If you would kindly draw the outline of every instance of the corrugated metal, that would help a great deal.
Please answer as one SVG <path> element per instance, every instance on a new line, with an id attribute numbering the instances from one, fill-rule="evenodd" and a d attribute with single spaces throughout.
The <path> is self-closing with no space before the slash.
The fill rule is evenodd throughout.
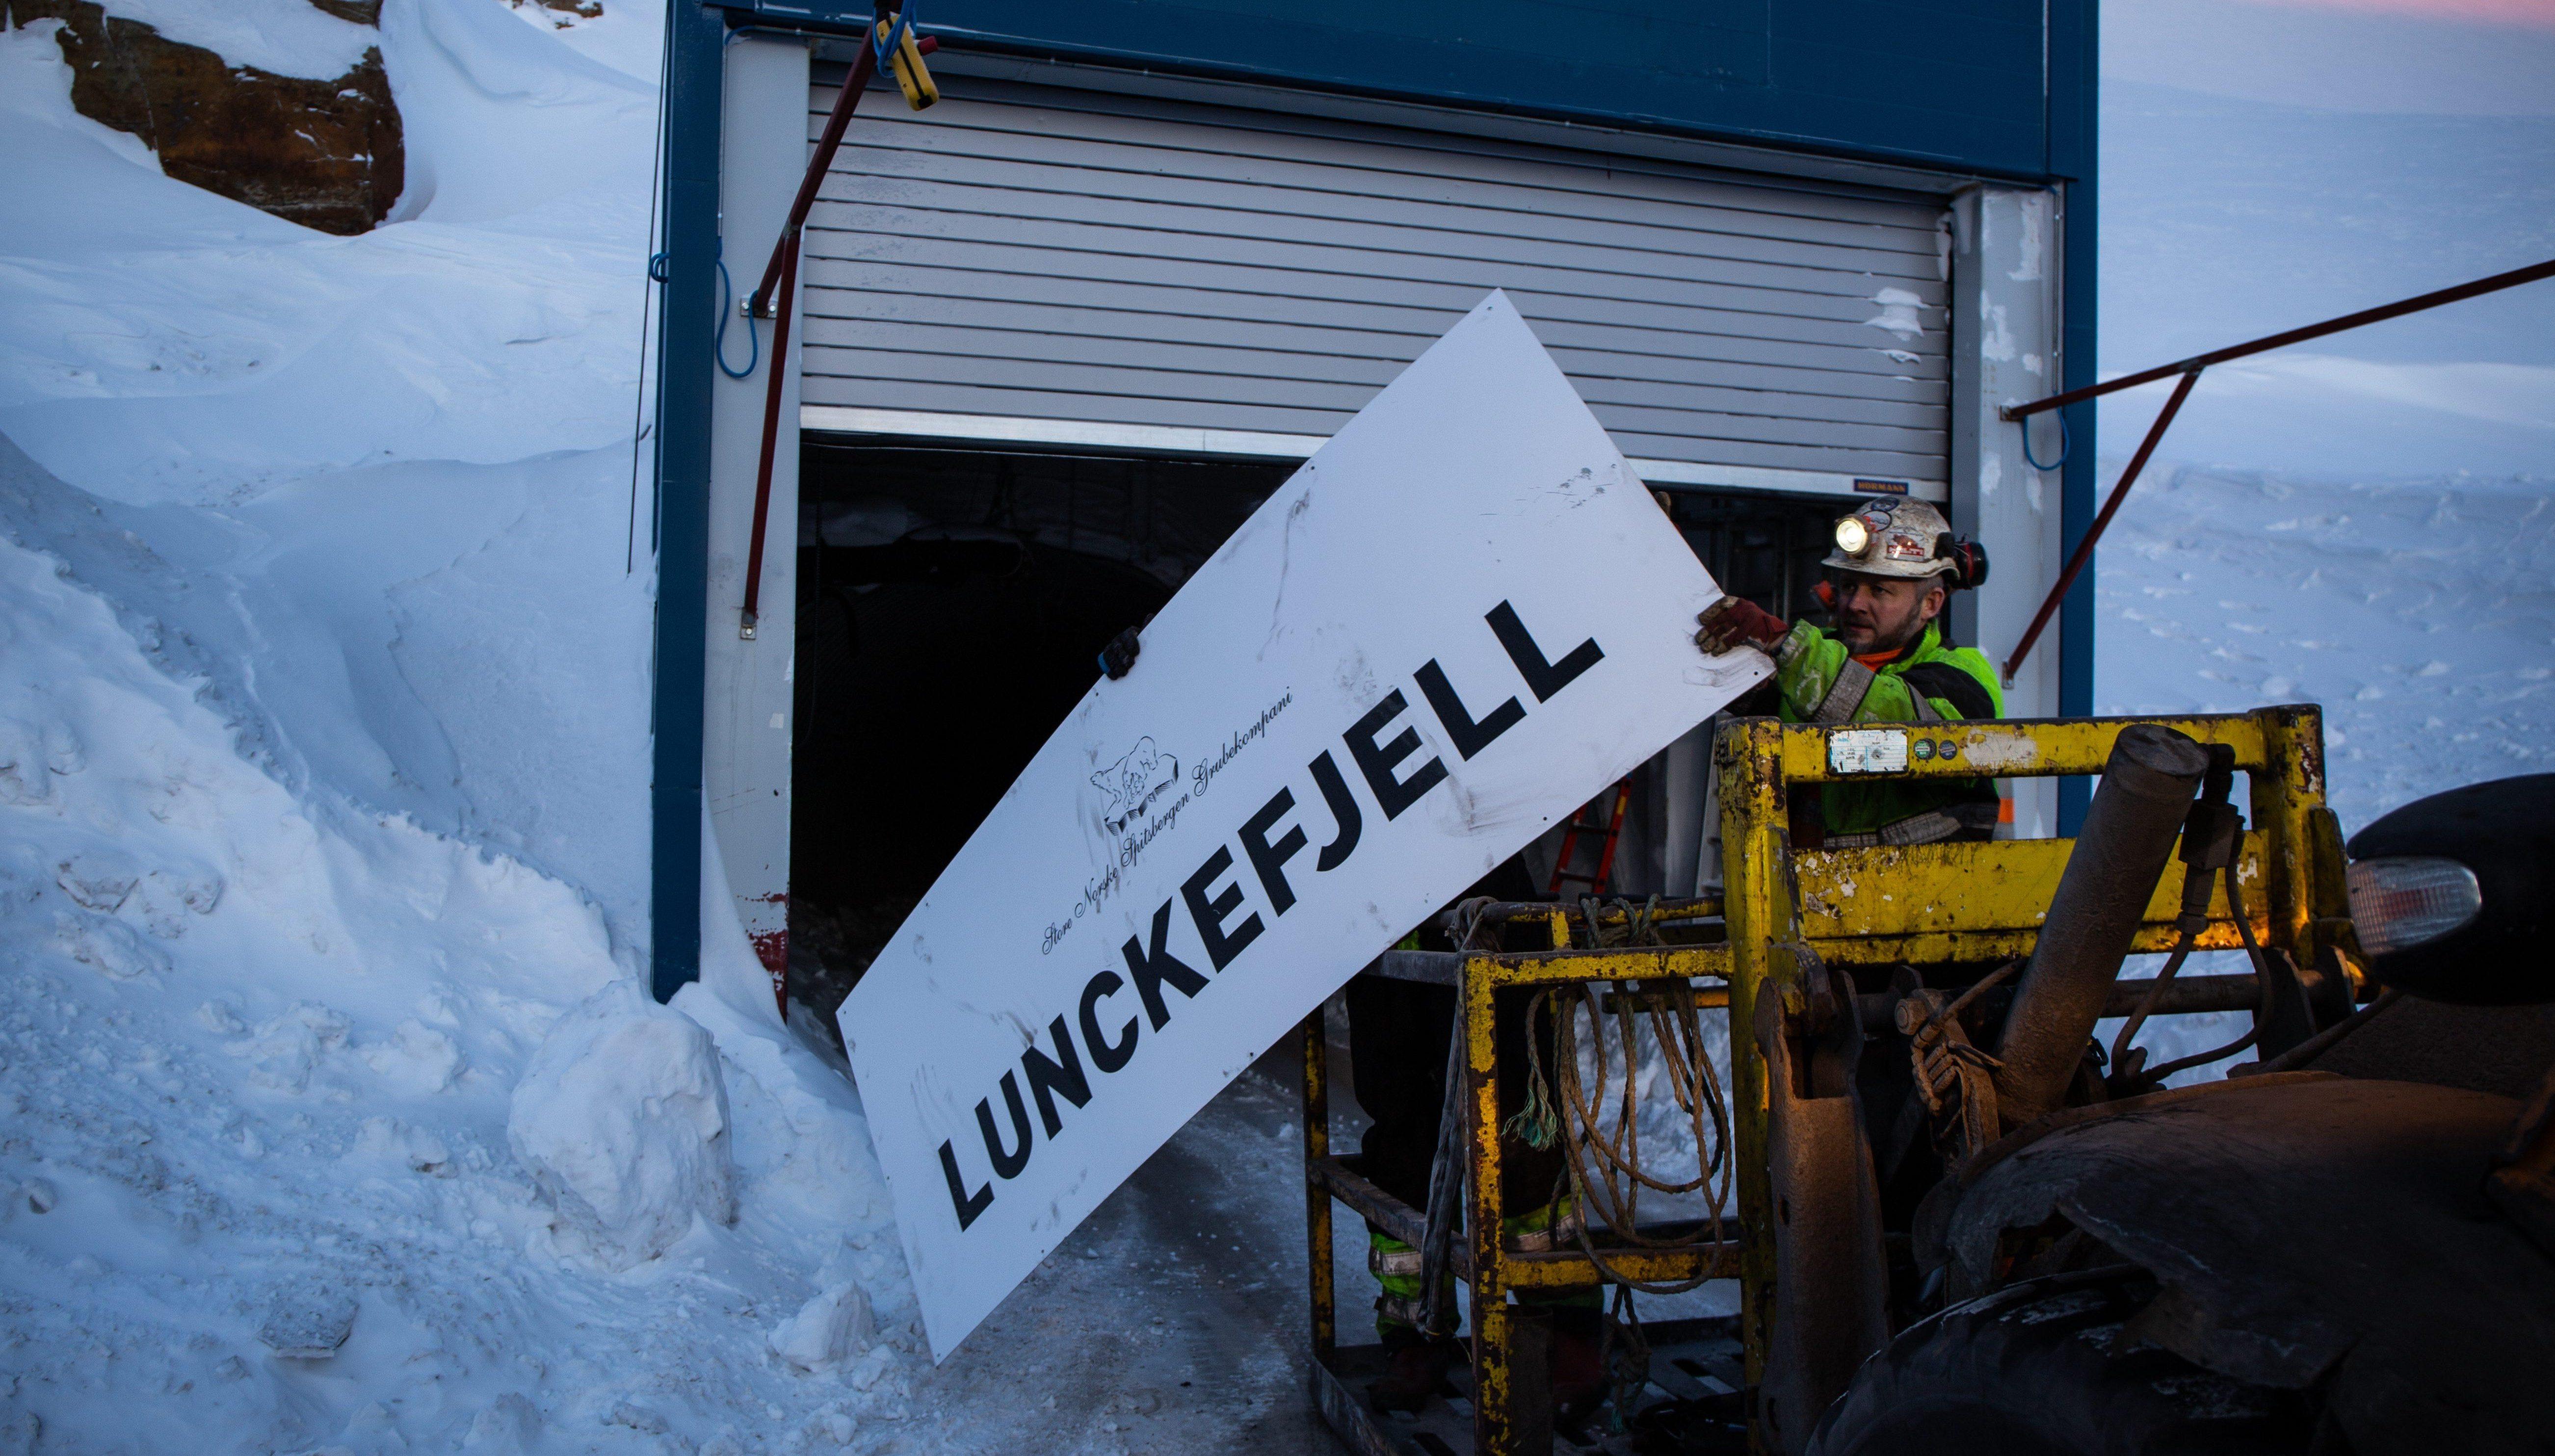
<path id="1" fill-rule="evenodd" d="M 870 97 L 810 219 L 805 252 L 804 397 L 809 425 L 915 415 L 979 417 L 993 433 L 1037 434 L 1021 421 L 1072 422 L 1054 437 L 1089 439 L 1095 426 L 1323 438 L 1490 289 L 1506 289 L 1624 449 L 1660 478 L 1832 488 L 1857 475 L 1939 484 L 1948 472 L 1943 208 L 1936 201 L 1339 121 L 952 75 L 940 105 L 917 115 L 883 93 Z M 835 99 L 823 82 L 811 94 L 811 138 Z"/>

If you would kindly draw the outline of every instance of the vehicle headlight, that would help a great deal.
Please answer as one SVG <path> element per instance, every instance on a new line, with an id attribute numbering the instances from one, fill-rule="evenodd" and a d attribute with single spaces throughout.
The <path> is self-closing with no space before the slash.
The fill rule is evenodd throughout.
<path id="1" fill-rule="evenodd" d="M 1837 522 L 1834 535 L 1835 542 L 1840 551 L 1849 556 L 1860 555 L 1870 543 L 1870 531 L 1859 517 L 1850 516 Z"/>
<path id="2" fill-rule="evenodd" d="M 2372 957 L 2422 944 L 2451 934 L 2474 922 L 2483 910 L 2483 896 L 2476 874 L 2465 864 L 2453 859 L 2437 857 L 2386 857 L 2358 860 L 2347 869 L 2347 886 L 2351 915 L 2363 950 Z"/>

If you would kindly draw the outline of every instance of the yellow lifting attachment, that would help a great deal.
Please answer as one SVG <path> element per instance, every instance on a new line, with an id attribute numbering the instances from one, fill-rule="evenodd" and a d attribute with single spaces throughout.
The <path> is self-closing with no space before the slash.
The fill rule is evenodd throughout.
<path id="1" fill-rule="evenodd" d="M 910 108 L 916 111 L 927 108 L 939 99 L 939 92 L 924 61 L 924 50 L 910 25 L 897 24 L 903 17 L 892 15 L 876 24 L 876 45 L 893 47 L 889 59 L 895 78 Z"/>
<path id="2" fill-rule="evenodd" d="M 2321 712 L 2306 705 L 2226 715 L 1928 724 L 1838 729 L 1750 718 L 1725 724 L 1717 740 L 1726 899 L 1659 905 L 1672 944 L 1572 949 L 1595 938 L 1575 908 L 1500 906 L 1513 929 L 1528 915 L 1545 923 L 1550 949 L 1391 953 L 1371 972 L 1455 986 L 1463 1046 L 1464 1227 L 1447 1263 L 1470 1295 L 1472 1448 L 1482 1456 L 1546 1456 L 1551 1421 L 1535 1322 L 1510 1298 L 1517 1291 L 1600 1287 L 1601 1272 L 1577 1246 L 1521 1252 L 1503 1243 L 1494 993 L 1506 988 L 1603 984 L 1637 1002 L 1666 983 L 1686 982 L 1701 1006 L 1727 1009 L 1737 1215 L 1721 1237 L 1658 1249 L 1588 1234 L 1607 1263 L 1631 1277 L 1659 1281 L 1736 1276 L 1741 1282 L 1737 1334 L 1749 1393 L 1768 1388 L 1768 1361 L 1779 1351 L 1777 1262 L 1768 1160 L 1768 1072 L 1758 1008 L 1798 1017 L 1805 1005 L 1804 962 L 1841 970 L 1987 965 L 2029 954 L 2074 843 L 2064 838 L 1796 851 L 1788 845 L 1789 795 L 1880 766 L 1889 776 L 2016 779 L 2100 773 L 2123 729 L 2147 722 L 2232 751 L 2251 793 L 2236 869 L 2256 939 L 2360 994 L 2352 964 L 2339 826 L 2325 807 Z M 1357 1386 L 1359 1348 L 1338 1343 L 1332 1254 L 1334 1201 L 1415 1248 L 1425 1244 L 1425 1214 L 1385 1194 L 1329 1147 L 1327 1045 L 1319 1013 L 1301 1026 L 1314 1396 L 1351 1450 L 1377 1454 L 1437 1449 L 1371 1410 Z M 2165 952 L 2175 941 L 2184 866 L 2169 862 L 2132 943 L 2138 953 Z M 2254 976 L 2194 977 L 2166 1013 L 2256 1006 Z M 2242 943 L 2222 886 L 2213 893 L 2200 947 L 2233 949 Z M 2123 1015 L 2138 996 L 2135 982 L 2119 986 L 2106 1014 Z M 1877 754 L 1852 732 L 1904 735 Z"/>

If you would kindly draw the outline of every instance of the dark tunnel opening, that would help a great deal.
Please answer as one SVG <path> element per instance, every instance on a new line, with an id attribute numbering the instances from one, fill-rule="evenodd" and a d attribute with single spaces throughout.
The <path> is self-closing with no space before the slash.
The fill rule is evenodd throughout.
<path id="1" fill-rule="evenodd" d="M 1048 737 L 1099 677 L 1099 651 L 1122 630 L 1145 623 L 1293 467 L 1284 463 L 1204 462 L 810 440 L 802 453 L 792 785 L 789 995 L 833 1034 L 835 1010 L 866 967 Z"/>

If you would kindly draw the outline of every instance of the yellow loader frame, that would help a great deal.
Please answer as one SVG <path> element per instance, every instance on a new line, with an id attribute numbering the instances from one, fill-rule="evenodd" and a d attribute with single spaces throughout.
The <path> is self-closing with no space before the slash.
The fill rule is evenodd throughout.
<path id="1" fill-rule="evenodd" d="M 1789 943 L 1805 943 L 1826 965 L 1843 968 L 1989 962 L 2029 954 L 2075 841 L 2063 838 L 1796 851 L 1787 842 L 1791 794 L 1863 777 L 1873 731 L 1900 736 L 1883 745 L 1887 777 L 2006 779 L 2099 774 L 2123 729 L 2144 722 L 2233 749 L 2251 796 L 2237 871 L 2257 939 L 2311 966 L 2326 943 L 2349 946 L 2341 832 L 2324 799 L 2322 713 L 2314 706 L 2283 706 L 2226 715 L 1818 727 L 1752 718 L 1727 724 L 1716 742 L 1726 898 L 1663 907 L 1663 918 L 1724 921 L 1722 943 L 1595 950 L 1571 948 L 1573 911 L 1556 905 L 1549 915 L 1550 950 L 1396 954 L 1397 974 L 1458 987 L 1467 1159 L 1464 1230 L 1449 1265 L 1471 1293 L 1474 1444 L 1478 1456 L 1518 1456 L 1545 1437 L 1542 1420 L 1517 1398 L 1523 1359 L 1512 1291 L 1598 1287 L 1597 1268 L 1574 1247 L 1520 1253 L 1501 1241 L 1501 1189 L 1493 993 L 1505 987 L 1689 980 L 1703 1006 L 1729 1008 L 1738 1239 L 1672 1252 L 1599 1245 L 1625 1274 L 1653 1281 L 1736 1275 L 1743 1283 L 1739 1327 L 1751 1387 L 1763 1381 L 1775 1310 L 1765 1060 L 1750 1029 L 1762 997 L 1800 997 Z M 1425 1215 L 1385 1194 L 1329 1150 L 1327 1047 L 1319 1012 L 1301 1027 L 1314 1397 L 1350 1449 L 1379 1456 L 1403 1450 L 1338 1373 L 1331 1207 L 1336 1200 L 1414 1248 L 1424 1243 Z M 2170 861 L 2132 945 L 2137 953 L 2165 952 L 2175 941 L 2184 866 Z M 2214 891 L 2199 948 L 2241 947 L 2222 885 Z M 2252 976 L 2228 977 L 2227 1005 L 2254 1006 Z"/>

